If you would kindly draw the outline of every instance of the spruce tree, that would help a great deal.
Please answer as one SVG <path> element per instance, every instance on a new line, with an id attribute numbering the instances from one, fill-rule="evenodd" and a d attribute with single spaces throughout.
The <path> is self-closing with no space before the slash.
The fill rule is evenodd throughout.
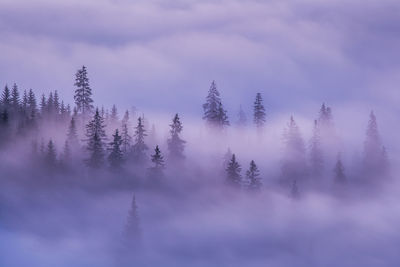
<path id="1" fill-rule="evenodd" d="M 126 158 L 131 150 L 132 142 L 132 138 L 130 135 L 127 122 L 122 125 L 122 130 L 121 134 L 122 140 L 122 147 L 121 145 L 122 152 L 125 158 Z"/>
<path id="2" fill-rule="evenodd" d="M 262 93 L 257 93 L 253 108 L 254 108 L 254 120 L 253 118 L 254 123 L 258 129 L 262 129 L 264 126 L 266 120 L 266 116 L 265 109 L 263 104 L 263 100 L 261 94 Z"/>
<path id="3" fill-rule="evenodd" d="M 229 125 L 228 117 L 227 116 L 226 112 L 223 107 L 220 96 L 219 92 L 217 89 L 215 81 L 213 81 L 208 92 L 208 95 L 206 99 L 206 103 L 204 104 L 203 105 L 204 114 L 203 119 L 206 120 L 207 124 L 211 126 L 219 128 L 223 128 L 225 126 Z"/>
<path id="4" fill-rule="evenodd" d="M 11 97 L 11 105 L 14 112 L 18 112 L 20 108 L 20 98 L 18 88 L 15 82 L 12 88 Z"/>
<path id="5" fill-rule="evenodd" d="M 45 157 L 46 165 L 51 168 L 53 168 L 56 166 L 57 160 L 55 147 L 53 141 L 50 139 L 47 146 L 46 156 Z"/>
<path id="6" fill-rule="evenodd" d="M 131 249 L 137 248 L 140 244 L 141 240 L 141 235 L 140 222 L 138 212 L 138 208 L 136 202 L 135 196 L 134 194 L 132 199 L 131 206 L 131 207 L 129 211 L 125 228 L 123 236 L 123 243 L 126 249 L 130 250 Z"/>
<path id="7" fill-rule="evenodd" d="M 79 146 L 79 141 L 77 133 L 75 118 L 73 117 L 72 116 L 68 129 L 67 136 L 67 140 L 69 144 L 69 147 L 70 145 L 75 152 Z"/>
<path id="8" fill-rule="evenodd" d="M 316 178 L 321 178 L 322 173 L 323 175 L 324 161 L 322 149 L 321 142 L 320 128 L 317 120 L 315 120 L 314 123 L 313 134 L 310 143 L 310 153 L 311 169 L 312 175 Z"/>
<path id="9" fill-rule="evenodd" d="M 79 69 L 76 74 L 75 83 L 76 88 L 74 98 L 77 110 L 78 113 L 82 114 L 84 118 L 89 115 L 92 112 L 93 108 L 92 91 L 90 87 L 86 67 L 82 65 L 82 69 Z"/>
<path id="10" fill-rule="evenodd" d="M 291 188 L 290 195 L 292 199 L 299 199 L 300 197 L 300 195 L 298 187 L 297 181 L 295 178 L 292 183 Z"/>
<path id="11" fill-rule="evenodd" d="M 148 148 L 144 141 L 145 136 L 147 136 L 144 126 L 142 122 L 142 118 L 140 117 L 139 116 L 137 125 L 135 128 L 134 139 L 135 137 L 135 142 L 132 148 L 133 157 L 137 164 L 138 163 L 142 163 L 146 158 L 146 150 L 148 150 Z"/>
<path id="12" fill-rule="evenodd" d="M 2 105 L 4 106 L 2 107 L 8 109 L 11 105 L 11 94 L 9 89 L 7 85 L 6 85 L 2 93 L 1 102 Z"/>
<path id="13" fill-rule="evenodd" d="M 377 179 L 381 177 L 378 176 L 382 176 L 384 172 L 384 166 L 381 164 L 384 162 L 383 157 L 383 152 L 382 154 L 383 147 L 381 141 L 376 118 L 374 112 L 371 112 L 366 133 L 366 138 L 364 144 L 364 157 L 363 161 L 364 169 L 364 173 L 363 175 L 369 178 Z"/>
<path id="14" fill-rule="evenodd" d="M 29 114 L 28 107 L 28 97 L 27 92 L 28 91 L 24 90 L 22 101 L 22 110 L 24 114 Z"/>
<path id="15" fill-rule="evenodd" d="M 46 98 L 44 94 L 42 94 L 40 105 L 40 110 L 42 117 L 45 115 L 47 108 L 47 103 Z"/>
<path id="16" fill-rule="evenodd" d="M 117 124 L 119 119 L 118 117 L 118 113 L 115 103 L 112 107 L 111 111 L 110 120 L 111 124 L 115 125 L 116 124 Z"/>
<path id="17" fill-rule="evenodd" d="M 247 125 L 247 117 L 243 109 L 242 110 L 242 106 L 240 104 L 238 115 L 237 126 L 240 128 L 246 127 Z"/>
<path id="18" fill-rule="evenodd" d="M 305 154 L 305 147 L 304 142 L 299 129 L 293 117 L 291 117 L 283 136 L 285 147 L 282 163 L 282 171 L 281 180 L 280 180 L 283 185 L 287 185 L 291 184 L 296 178 L 297 180 L 306 178 L 307 170 Z"/>
<path id="19" fill-rule="evenodd" d="M 106 138 L 104 120 L 100 115 L 98 109 L 96 109 L 95 114 L 93 118 L 86 126 L 86 138 L 87 144 L 86 148 L 89 153 L 89 158 L 85 160 L 87 165 L 92 168 L 98 168 L 102 166 L 104 162 L 104 151 Z"/>
<path id="20" fill-rule="evenodd" d="M 68 140 L 66 140 L 64 146 L 62 157 L 63 165 L 66 166 L 70 164 L 71 160 L 71 150 Z"/>
<path id="21" fill-rule="evenodd" d="M 182 140 L 180 137 L 183 127 L 181 122 L 180 121 L 178 114 L 176 114 L 173 119 L 171 124 L 170 125 L 170 137 L 167 141 L 168 145 L 169 155 L 171 159 L 183 159 L 184 157 L 183 153 L 186 141 Z"/>
<path id="22" fill-rule="evenodd" d="M 119 133 L 117 128 L 114 135 L 113 136 L 113 140 L 109 145 L 109 149 L 110 153 L 108 157 L 109 164 L 112 169 L 120 169 L 123 163 L 123 154 L 121 148 L 122 143 L 122 139 Z"/>
<path id="23" fill-rule="evenodd" d="M 335 163 L 334 174 L 334 182 L 338 184 L 343 184 L 347 182 L 347 179 L 344 170 L 344 166 L 343 166 L 340 154 L 339 153 L 337 160 L 336 165 Z"/>
<path id="24" fill-rule="evenodd" d="M 30 89 L 28 95 L 28 105 L 31 112 L 33 111 L 36 115 L 37 108 L 37 104 L 35 95 L 32 89 Z"/>
<path id="25" fill-rule="evenodd" d="M 262 185 L 260 176 L 260 172 L 257 166 L 254 161 L 253 159 L 250 163 L 250 167 L 249 168 L 246 172 L 247 185 L 248 189 L 253 190 L 260 190 Z"/>
<path id="26" fill-rule="evenodd" d="M 238 187 L 240 187 L 241 183 L 241 176 L 240 171 L 241 173 L 241 168 L 239 164 L 236 160 L 236 157 L 234 153 L 226 169 L 227 179 L 227 184 Z"/>
<path id="27" fill-rule="evenodd" d="M 150 168 L 152 172 L 153 175 L 158 177 L 163 175 L 163 170 L 165 167 L 164 159 L 162 155 L 158 145 L 157 145 L 154 151 L 155 151 L 155 154 L 151 155 L 151 161 L 153 162 L 153 166 Z"/>
<path id="28" fill-rule="evenodd" d="M 60 111 L 60 105 L 59 98 L 57 90 L 55 90 L 54 93 L 54 99 L 53 108 L 55 116 L 59 115 Z"/>

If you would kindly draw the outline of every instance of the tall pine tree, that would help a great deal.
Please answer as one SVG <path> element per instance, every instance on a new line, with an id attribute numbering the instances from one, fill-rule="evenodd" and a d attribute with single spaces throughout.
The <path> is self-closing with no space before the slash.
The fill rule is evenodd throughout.
<path id="1" fill-rule="evenodd" d="M 122 139 L 119 133 L 117 128 L 113 136 L 113 140 L 109 145 L 109 149 L 110 153 L 108 157 L 109 164 L 112 169 L 121 169 L 123 162 L 123 154 L 121 148 L 122 143 Z"/>
<path id="2" fill-rule="evenodd" d="M 182 131 L 183 127 L 178 115 L 179 114 L 176 114 L 173 119 L 171 124 L 170 125 L 170 137 L 167 141 L 168 145 L 169 155 L 171 159 L 183 159 L 184 157 L 183 153 L 186 141 L 185 141 L 180 138 L 180 134 Z"/>
<path id="3" fill-rule="evenodd" d="M 204 104 L 203 105 L 204 114 L 203 119 L 206 120 L 207 124 L 214 127 L 221 128 L 222 128 L 229 125 L 229 122 L 227 114 L 223 107 L 221 100 L 219 91 L 217 89 L 215 81 L 213 81 L 208 92 L 208 95 L 206 99 L 206 103 Z"/>
<path id="4" fill-rule="evenodd" d="M 261 94 L 262 93 L 257 93 L 253 108 L 254 108 L 254 117 L 253 119 L 254 123 L 259 130 L 263 128 L 266 120 L 266 114 L 265 109 L 263 104 L 263 100 Z"/>
<path id="5" fill-rule="evenodd" d="M 241 176 L 240 171 L 241 173 L 241 167 L 239 163 L 237 162 L 235 154 L 233 154 L 231 159 L 226 169 L 227 184 L 230 185 L 237 187 L 240 187 L 241 185 Z"/>
<path id="6" fill-rule="evenodd" d="M 246 172 L 247 186 L 249 190 L 260 190 L 262 185 L 260 176 L 260 172 L 257 166 L 254 161 L 253 159 L 250 163 L 250 167 L 249 168 Z"/>
<path id="7" fill-rule="evenodd" d="M 141 117 L 139 117 L 137 126 L 135 128 L 135 135 L 134 133 L 135 142 L 132 148 L 133 157 L 137 164 L 138 163 L 143 163 L 144 160 L 145 162 L 146 156 L 146 150 L 148 150 L 148 148 L 144 141 L 145 136 L 147 136 Z"/>
<path id="8" fill-rule="evenodd" d="M 89 78 L 88 80 L 87 70 L 85 66 L 81 66 L 83 67 L 77 71 L 75 80 L 75 84 L 74 84 L 76 88 L 74 98 L 77 110 L 78 113 L 82 114 L 84 118 L 89 115 L 92 112 L 93 108 L 92 91 L 89 84 Z"/>
<path id="9" fill-rule="evenodd" d="M 85 160 L 87 165 L 92 168 L 99 168 L 103 165 L 104 161 L 105 145 L 106 138 L 104 120 L 100 115 L 98 109 L 96 109 L 95 114 L 93 118 L 86 126 L 86 138 L 87 144 L 86 148 L 89 153 L 89 158 Z"/>

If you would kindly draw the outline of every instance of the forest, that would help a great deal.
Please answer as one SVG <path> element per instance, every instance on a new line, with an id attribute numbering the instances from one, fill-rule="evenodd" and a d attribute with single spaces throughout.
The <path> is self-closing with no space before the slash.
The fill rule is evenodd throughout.
<path id="1" fill-rule="evenodd" d="M 57 90 L 44 95 L 29 89 L 20 89 L 16 83 L 5 85 L 0 100 L 0 233 L 4 241 L 0 245 L 5 256 L 0 257 L 0 266 L 138 266 L 339 266 L 379 266 L 365 263 L 397 262 L 400 258 L 393 247 L 384 251 L 377 249 L 394 235 L 398 236 L 387 222 L 398 221 L 392 211 L 397 209 L 393 163 L 378 126 L 378 113 L 365 114 L 364 135 L 357 138 L 359 153 L 344 143 L 335 119 L 335 109 L 326 102 L 315 108 L 315 118 L 307 118 L 308 123 L 299 123 L 295 113 L 278 126 L 268 112 L 268 103 L 259 92 L 254 97 L 251 116 L 240 107 L 239 111 L 228 113 L 223 104 L 224 99 L 214 80 L 204 91 L 204 103 L 200 108 L 203 114 L 200 123 L 185 120 L 185 114 L 169 114 L 167 122 L 164 117 L 148 116 L 136 109 L 120 110 L 116 105 L 100 106 L 94 102 L 95 88 L 91 87 L 87 67 L 81 66 L 71 80 L 75 99 L 61 99 Z M 16 256 L 23 252 L 24 257 Z"/>

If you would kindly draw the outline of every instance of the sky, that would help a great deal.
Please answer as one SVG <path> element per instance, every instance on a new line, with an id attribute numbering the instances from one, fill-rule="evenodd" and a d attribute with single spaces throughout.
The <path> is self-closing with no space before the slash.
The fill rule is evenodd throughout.
<path id="1" fill-rule="evenodd" d="M 191 1 L 141 0 L 58 0 L 0 0 L 0 87 L 16 82 L 22 90 L 32 88 L 39 94 L 55 90 L 68 102 L 73 103 L 74 73 L 83 65 L 87 66 L 95 103 L 109 107 L 114 103 L 123 108 L 135 106 L 140 110 L 164 113 L 184 113 L 200 117 L 204 100 L 211 81 L 215 79 L 229 116 L 235 117 L 240 104 L 249 114 L 256 91 L 263 94 L 268 113 L 316 111 L 323 101 L 333 106 L 361 106 L 367 110 L 380 109 L 384 112 L 399 112 L 400 54 L 396 52 L 400 46 L 400 3 L 395 0 L 294 0 L 290 1 L 274 0 L 259 1 L 219 0 Z"/>

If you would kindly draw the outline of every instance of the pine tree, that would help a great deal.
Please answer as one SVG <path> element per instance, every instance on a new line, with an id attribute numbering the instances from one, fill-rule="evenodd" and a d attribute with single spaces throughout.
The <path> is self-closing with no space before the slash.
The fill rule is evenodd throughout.
<path id="1" fill-rule="evenodd" d="M 28 107 L 28 97 L 27 92 L 28 91 L 24 90 L 22 101 L 22 110 L 24 114 L 29 114 Z"/>
<path id="2" fill-rule="evenodd" d="M 108 160 L 112 169 L 120 169 L 123 163 L 123 154 L 121 148 L 122 143 L 122 139 L 119 133 L 117 128 L 114 135 L 113 136 L 113 140 L 109 145 L 109 149 L 110 153 L 108 157 Z"/>
<path id="3" fill-rule="evenodd" d="M 118 124 L 117 123 L 119 119 L 118 116 L 118 112 L 116 106 L 117 105 L 113 105 L 111 110 L 110 121 L 112 125 Z"/>
<path id="4" fill-rule="evenodd" d="M 18 88 L 15 82 L 12 88 L 11 97 L 11 105 L 14 112 L 18 112 L 20 108 L 20 100 Z"/>
<path id="5" fill-rule="evenodd" d="M 11 94 L 9 89 L 7 85 L 6 85 L 3 91 L 1 99 L 1 104 L 4 106 L 2 107 L 8 109 L 11 105 Z"/>
<path id="6" fill-rule="evenodd" d="M 56 116 L 59 115 L 60 111 L 60 105 L 59 98 L 57 90 L 55 90 L 54 93 L 54 97 L 53 110 L 55 111 L 53 111 Z"/>
<path id="7" fill-rule="evenodd" d="M 93 118 L 86 126 L 87 147 L 86 148 L 90 155 L 86 162 L 87 165 L 92 168 L 98 168 L 102 166 L 104 162 L 104 151 L 106 138 L 104 120 L 100 115 L 98 109 L 96 109 L 95 114 Z"/>
<path id="8" fill-rule="evenodd" d="M 232 153 L 231 149 L 229 147 L 223 157 L 223 165 L 222 163 L 223 170 L 226 170 L 231 159 L 233 154 Z"/>
<path id="9" fill-rule="evenodd" d="M 123 241 L 125 248 L 129 249 L 136 248 L 140 245 L 141 239 L 141 235 L 140 222 L 138 214 L 138 208 L 136 202 L 135 195 L 133 195 L 133 197 L 130 210 L 129 211 L 126 224 L 125 229 L 123 236 Z"/>
<path id="10" fill-rule="evenodd" d="M 321 139 L 319 123 L 316 119 L 314 122 L 313 134 L 310 143 L 310 155 L 311 167 L 312 175 L 317 178 L 319 178 L 323 174 L 324 162 L 323 154 L 321 144 Z"/>
<path id="11" fill-rule="evenodd" d="M 247 187 L 251 190 L 260 190 L 262 186 L 260 175 L 260 172 L 257 166 L 254 161 L 253 159 L 250 163 L 250 165 L 249 170 L 246 171 Z"/>
<path id="12" fill-rule="evenodd" d="M 55 110 L 54 109 L 54 101 L 53 92 L 51 92 L 50 91 L 49 96 L 47 100 L 46 108 L 47 114 L 48 116 L 53 117 L 54 115 Z"/>
<path id="13" fill-rule="evenodd" d="M 254 120 L 253 120 L 255 124 L 258 129 L 262 129 L 264 126 L 266 119 L 266 115 L 262 97 L 260 93 L 258 93 L 257 92 L 256 97 L 254 104 Z"/>
<path id="14" fill-rule="evenodd" d="M 281 183 L 284 185 L 290 184 L 296 179 L 304 179 L 307 173 L 305 153 L 305 147 L 304 142 L 299 129 L 292 116 L 284 133 L 284 138 L 285 148 L 283 157 L 282 168 Z"/>
<path id="15" fill-rule="evenodd" d="M 247 117 L 243 109 L 242 108 L 241 104 L 239 108 L 238 117 L 237 126 L 241 128 L 246 127 L 247 125 Z"/>
<path id="16" fill-rule="evenodd" d="M 77 110 L 77 111 L 85 117 L 91 113 L 93 109 L 93 104 L 92 106 L 93 101 L 91 97 L 92 97 L 92 93 L 91 89 L 89 85 L 89 80 L 87 75 L 87 71 L 85 66 L 82 66 L 82 69 L 79 69 L 76 74 L 75 84 L 76 88 L 74 98 L 76 104 Z"/>
<path id="17" fill-rule="evenodd" d="M 40 110 L 42 117 L 45 115 L 47 108 L 47 103 L 46 98 L 44 94 L 42 94 L 40 105 Z"/>
<path id="18" fill-rule="evenodd" d="M 122 126 L 122 131 L 121 135 L 122 139 L 122 152 L 125 158 L 129 155 L 128 154 L 131 150 L 132 142 L 132 138 L 129 133 L 128 124 L 126 123 L 125 122 Z"/>
<path id="19" fill-rule="evenodd" d="M 70 145 L 75 152 L 78 147 L 79 147 L 79 141 L 77 133 L 75 118 L 73 117 L 72 116 L 70 123 L 67 134 L 67 141 L 69 145 L 69 147 Z"/>
<path id="20" fill-rule="evenodd" d="M 45 159 L 46 163 L 48 167 L 53 168 L 56 166 L 57 160 L 55 147 L 53 141 L 50 139 L 48 143 L 47 148 Z"/>
<path id="21" fill-rule="evenodd" d="M 129 117 L 129 112 L 130 111 L 126 110 L 123 117 L 122 122 L 122 124 L 127 124 L 127 125 L 129 124 L 129 120 L 130 116 Z"/>
<path id="22" fill-rule="evenodd" d="M 343 184 L 347 182 L 347 179 L 345 174 L 344 169 L 341 158 L 340 154 L 339 153 L 337 160 L 334 170 L 334 182 L 338 184 Z"/>
<path id="23" fill-rule="evenodd" d="M 68 140 L 66 140 L 64 146 L 62 157 L 62 162 L 65 167 L 70 165 L 71 161 L 71 151 L 70 146 Z"/>
<path id="24" fill-rule="evenodd" d="M 180 134 L 182 131 L 183 127 L 181 122 L 180 121 L 178 114 L 176 114 L 173 119 L 171 124 L 170 125 L 170 132 L 171 136 L 170 137 L 167 141 L 168 145 L 169 155 L 171 159 L 183 159 L 184 157 L 183 152 L 186 141 L 185 141 L 180 138 Z"/>
<path id="25" fill-rule="evenodd" d="M 364 158 L 363 162 L 364 166 L 364 176 L 375 179 L 381 178 L 378 176 L 382 176 L 384 172 L 384 168 L 382 165 L 383 162 L 382 145 L 379 132 L 376 118 L 374 112 L 371 112 L 366 133 L 366 138 L 364 144 Z"/>
<path id="26" fill-rule="evenodd" d="M 159 177 L 163 175 L 163 170 L 165 167 L 164 159 L 162 155 L 158 145 L 157 145 L 155 149 L 155 154 L 151 155 L 151 161 L 152 161 L 154 165 L 151 169 L 153 175 Z"/>
<path id="27" fill-rule="evenodd" d="M 238 187 L 240 187 L 241 183 L 241 178 L 240 171 L 241 173 L 241 168 L 239 164 L 236 160 L 235 154 L 233 154 L 231 159 L 226 169 L 227 179 L 227 184 L 232 185 Z"/>
<path id="28" fill-rule="evenodd" d="M 28 105 L 31 112 L 32 112 L 33 110 L 36 115 L 37 108 L 37 104 L 35 95 L 32 89 L 30 89 L 28 95 Z"/>
<path id="29" fill-rule="evenodd" d="M 217 89 L 215 81 L 213 81 L 208 92 L 208 95 L 206 99 L 206 103 L 204 104 L 203 105 L 204 114 L 203 119 L 205 119 L 208 124 L 208 125 L 219 128 L 223 128 L 224 126 L 228 126 L 229 124 L 228 118 L 226 112 L 223 107 L 221 100 L 220 95 Z"/>
<path id="30" fill-rule="evenodd" d="M 137 164 L 143 162 L 146 158 L 146 153 L 145 153 L 148 148 L 144 141 L 145 136 L 147 136 L 144 126 L 142 122 L 142 118 L 140 117 L 139 116 L 137 125 L 135 128 L 135 135 L 134 133 L 135 142 L 132 149 L 134 161 L 135 160 Z"/>

